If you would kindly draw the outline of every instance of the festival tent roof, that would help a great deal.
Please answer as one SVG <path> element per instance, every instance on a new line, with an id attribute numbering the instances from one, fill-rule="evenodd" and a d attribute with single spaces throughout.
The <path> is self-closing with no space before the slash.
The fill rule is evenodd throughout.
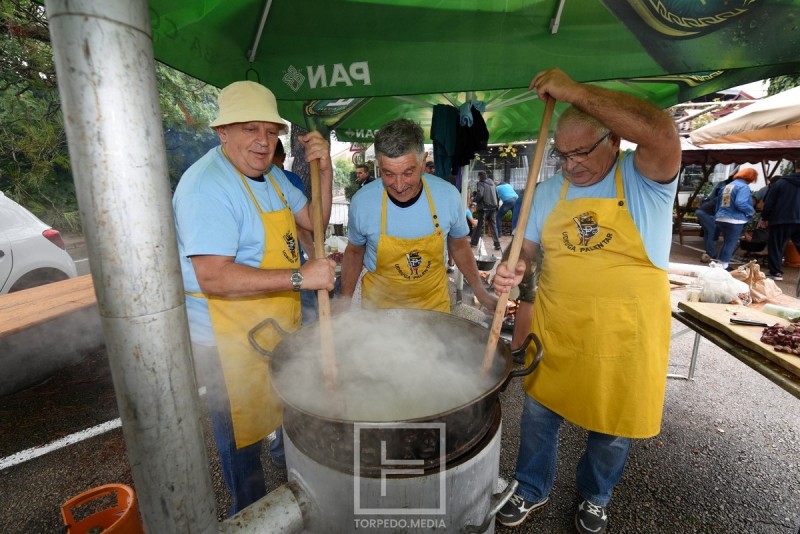
<path id="1" fill-rule="evenodd" d="M 800 86 L 760 100 L 696 130 L 690 134 L 692 142 L 697 144 L 742 143 L 776 141 L 794 141 L 800 144 Z"/>
<path id="2" fill-rule="evenodd" d="M 688 165 L 757 163 L 773 161 L 779 161 L 783 159 L 795 161 L 800 159 L 800 140 L 768 141 L 741 143 L 710 144 L 701 146 L 694 145 L 688 140 L 682 137 L 682 164 Z"/>
<path id="3" fill-rule="evenodd" d="M 800 72 L 800 33 L 794 29 L 800 0 L 706 2 L 617 0 L 511 0 L 499 3 L 476 0 L 269 0 L 206 0 L 200 3 L 177 0 L 149 0 L 155 59 L 219 87 L 247 78 L 260 81 L 275 92 L 281 113 L 291 122 L 308 128 L 335 129 L 339 140 L 371 142 L 375 130 L 386 121 L 400 116 L 410 118 L 429 128 L 433 105 L 440 103 L 458 105 L 477 100 L 486 104 L 484 119 L 491 134 L 490 143 L 536 138 L 543 106 L 527 88 L 535 72 L 557 65 L 579 82 L 596 82 L 640 95 L 664 108 L 705 94 L 781 74 Z"/>

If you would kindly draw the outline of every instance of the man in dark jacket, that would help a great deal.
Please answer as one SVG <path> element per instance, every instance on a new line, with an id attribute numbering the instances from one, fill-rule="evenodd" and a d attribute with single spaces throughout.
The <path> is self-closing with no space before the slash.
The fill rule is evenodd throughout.
<path id="1" fill-rule="evenodd" d="M 365 164 L 360 164 L 356 166 L 356 177 L 360 188 L 374 181 L 375 179 L 370 173 L 369 167 Z"/>
<path id="2" fill-rule="evenodd" d="M 473 199 L 477 205 L 477 211 L 475 214 L 478 222 L 475 231 L 472 232 L 471 241 L 471 246 L 474 247 L 478 245 L 478 241 L 484 230 L 484 220 L 490 225 L 495 250 L 501 250 L 496 217 L 498 208 L 498 198 L 495 184 L 493 180 L 489 179 L 484 171 L 479 171 L 478 175 L 479 179 L 476 190 L 473 194 Z"/>
<path id="3" fill-rule="evenodd" d="M 776 280 L 783 280 L 782 266 L 784 253 L 787 242 L 791 239 L 796 248 L 800 249 L 800 173 L 796 173 L 781 177 L 771 184 L 767 193 L 761 216 L 760 228 L 768 228 L 768 260 L 769 276 Z"/>

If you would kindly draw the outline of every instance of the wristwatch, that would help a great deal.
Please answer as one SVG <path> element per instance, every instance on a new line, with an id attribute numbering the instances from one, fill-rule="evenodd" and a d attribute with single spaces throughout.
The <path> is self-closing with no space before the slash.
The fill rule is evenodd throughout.
<path id="1" fill-rule="evenodd" d="M 303 276 L 299 269 L 293 269 L 290 278 L 293 290 L 297 292 L 301 290 L 301 286 L 303 281 Z"/>

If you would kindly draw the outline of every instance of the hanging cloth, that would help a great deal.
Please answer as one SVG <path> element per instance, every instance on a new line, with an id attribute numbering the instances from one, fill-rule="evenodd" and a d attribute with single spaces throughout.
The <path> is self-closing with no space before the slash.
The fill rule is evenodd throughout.
<path id="1" fill-rule="evenodd" d="M 436 169 L 436 175 L 442 178 L 447 179 L 452 174 L 453 160 L 456 150 L 456 144 L 458 120 L 458 109 L 452 106 L 441 104 L 436 104 L 433 109 L 432 120 L 430 134 L 434 149 L 434 161 Z"/>
<path id="2" fill-rule="evenodd" d="M 470 110 L 472 118 L 472 126 L 464 126 L 459 124 L 457 130 L 457 134 L 455 156 L 453 160 L 453 168 L 468 165 L 473 158 L 476 152 L 486 150 L 488 145 L 489 133 L 484 120 L 480 112 L 475 106 L 471 105 Z"/>

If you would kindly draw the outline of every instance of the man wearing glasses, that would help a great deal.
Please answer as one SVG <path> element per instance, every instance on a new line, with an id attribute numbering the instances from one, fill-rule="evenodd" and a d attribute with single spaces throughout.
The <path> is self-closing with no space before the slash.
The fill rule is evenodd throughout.
<path id="1" fill-rule="evenodd" d="M 578 532 L 597 534 L 604 531 L 608 523 L 607 506 L 624 469 L 632 439 L 652 437 L 660 432 L 670 338 L 670 300 L 667 270 L 671 239 L 671 207 L 676 191 L 681 154 L 678 134 L 672 118 L 651 104 L 634 96 L 576 82 L 557 68 L 538 73 L 530 85 L 542 100 L 553 99 L 571 104 L 556 121 L 553 153 L 562 163 L 561 173 L 537 186 L 519 261 L 513 273 L 504 261 L 498 268 L 494 283 L 497 291 L 506 291 L 518 284 L 539 248 L 544 252 L 531 329 L 542 340 L 545 356 L 536 371 L 525 379 L 526 396 L 521 423 L 521 441 L 516 470 L 517 492 L 497 514 L 500 524 L 515 527 L 546 504 L 555 479 L 559 427 L 565 419 L 588 430 L 587 444 L 577 468 L 576 479 L 580 500 L 574 522 Z M 636 150 L 620 152 L 621 137 L 637 144 Z"/>

